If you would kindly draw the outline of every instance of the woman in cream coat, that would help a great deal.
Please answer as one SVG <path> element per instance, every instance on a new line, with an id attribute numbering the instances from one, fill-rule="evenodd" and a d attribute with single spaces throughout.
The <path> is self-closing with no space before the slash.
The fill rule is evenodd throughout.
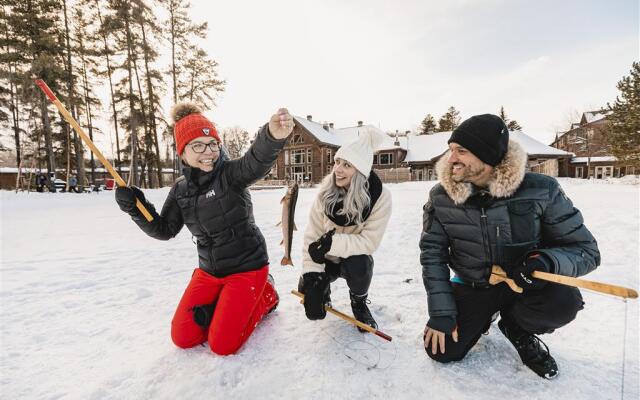
<path id="1" fill-rule="evenodd" d="M 391 196 L 377 175 L 371 170 L 374 150 L 384 139 L 376 132 L 365 132 L 354 142 L 340 148 L 335 155 L 335 162 L 332 172 L 323 180 L 318 194 L 310 211 L 308 224 L 304 235 L 303 256 L 303 271 L 299 284 L 299 291 L 305 294 L 304 304 L 306 316 L 311 320 L 322 319 L 327 315 L 323 305 L 330 303 L 330 283 L 341 277 L 345 279 L 349 288 L 353 314 L 356 319 L 375 328 L 378 326 L 367 305 L 368 290 L 372 279 L 374 262 L 371 255 L 378 248 L 391 214 Z"/>

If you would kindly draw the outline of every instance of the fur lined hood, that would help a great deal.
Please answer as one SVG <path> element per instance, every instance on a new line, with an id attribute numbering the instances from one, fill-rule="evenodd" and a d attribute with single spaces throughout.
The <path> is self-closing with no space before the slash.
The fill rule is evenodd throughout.
<path id="1" fill-rule="evenodd" d="M 512 196 L 520 185 L 525 175 L 525 171 L 527 160 L 527 154 L 519 143 L 510 139 L 507 152 L 503 160 L 494 169 L 493 178 L 489 185 L 489 191 L 492 196 L 496 198 L 502 198 Z M 451 177 L 451 169 L 448 167 L 447 160 L 451 151 L 447 151 L 436 164 L 436 172 L 440 183 L 450 198 L 458 205 L 465 203 L 473 192 L 472 184 L 464 182 L 455 182 Z"/>

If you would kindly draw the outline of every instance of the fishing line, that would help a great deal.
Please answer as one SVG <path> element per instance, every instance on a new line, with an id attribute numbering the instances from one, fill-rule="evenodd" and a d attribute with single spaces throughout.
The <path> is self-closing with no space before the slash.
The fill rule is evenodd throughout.
<path id="1" fill-rule="evenodd" d="M 342 341 L 332 334 L 326 329 L 322 331 L 333 341 L 343 347 L 344 355 L 349 359 L 358 364 L 365 366 L 368 370 L 375 369 L 379 369 L 384 370 L 389 368 L 395 361 L 397 357 L 397 346 L 392 341 L 393 349 L 393 357 L 390 363 L 385 366 L 381 366 L 382 354 L 386 351 L 382 347 L 377 339 L 372 338 L 373 342 L 368 339 L 367 338 L 372 336 L 364 334 L 363 335 L 362 339 L 359 339 L 347 341 Z"/>

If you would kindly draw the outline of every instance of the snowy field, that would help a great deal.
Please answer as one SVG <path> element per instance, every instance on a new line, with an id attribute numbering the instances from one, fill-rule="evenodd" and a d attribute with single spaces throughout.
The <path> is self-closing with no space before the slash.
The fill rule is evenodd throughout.
<path id="1" fill-rule="evenodd" d="M 1 336 L 0 395 L 2 399 L 368 399 L 639 399 L 638 303 L 583 291 L 586 305 L 572 324 L 544 337 L 559 365 L 561 375 L 554 381 L 544 381 L 522 365 L 514 349 L 494 325 L 463 361 L 441 366 L 427 358 L 422 345 L 422 331 L 427 318 L 426 296 L 421 279 L 418 244 L 423 206 L 433 181 L 388 185 L 393 195 L 393 215 L 380 248 L 375 254 L 374 276 L 370 294 L 372 309 L 382 331 L 394 337 L 390 344 L 372 335 L 358 333 L 355 328 L 329 314 L 324 321 L 308 322 L 297 298 L 288 293 L 297 286 L 301 259 L 301 239 L 316 189 L 301 189 L 296 218 L 300 230 L 294 239 L 293 268 L 278 265 L 283 253 L 280 229 L 275 226 L 280 216 L 282 190 L 252 191 L 256 220 L 267 240 L 274 278 L 281 298 L 279 309 L 266 318 L 238 354 L 220 358 L 204 346 L 184 351 L 173 346 L 170 337 L 170 322 L 175 308 L 197 262 L 195 247 L 186 228 L 173 241 L 163 242 L 148 238 L 115 204 L 113 191 L 92 195 L 0 192 L 1 206 L 0 332 Z M 587 278 L 638 288 L 639 244 L 639 187 L 635 185 L 594 183 L 567 179 L 561 181 L 565 191 L 583 213 L 602 250 L 602 265 Z M 332 286 L 334 307 L 350 314 L 347 286 L 342 279 Z M 147 190 L 147 197 L 160 209 L 169 189 Z"/>

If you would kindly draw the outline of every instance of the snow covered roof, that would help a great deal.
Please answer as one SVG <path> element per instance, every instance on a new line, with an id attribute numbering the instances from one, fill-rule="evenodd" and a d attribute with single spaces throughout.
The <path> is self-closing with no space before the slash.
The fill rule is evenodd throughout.
<path id="1" fill-rule="evenodd" d="M 423 162 L 432 161 L 443 154 L 448 150 L 448 140 L 451 136 L 451 132 L 441 132 L 428 135 L 418 135 L 416 136 L 408 135 L 403 143 L 408 150 L 405 162 Z M 530 156 L 554 157 L 570 156 L 574 154 L 544 144 L 520 131 L 515 131 L 510 133 L 510 138 L 518 142 Z"/>
<path id="2" fill-rule="evenodd" d="M 382 144 L 376 148 L 376 151 L 392 149 L 399 147 L 394 145 L 395 139 L 390 137 L 378 128 L 372 125 L 366 125 L 351 127 L 336 129 L 328 127 L 325 129 L 323 124 L 298 116 L 294 116 L 295 121 L 319 140 L 324 143 L 340 147 L 357 140 L 359 134 L 369 131 L 373 131 L 381 135 L 385 138 Z"/>
<path id="3" fill-rule="evenodd" d="M 595 122 L 602 119 L 606 117 L 606 114 L 599 111 L 592 111 L 588 112 L 584 112 L 583 114 L 583 118 L 585 122 L 586 123 L 590 123 Z"/>
<path id="4" fill-rule="evenodd" d="M 617 158 L 613 156 L 598 156 L 596 157 L 592 157 L 590 158 L 590 162 L 616 162 Z M 588 157 L 574 157 L 571 159 L 571 163 L 587 163 L 588 161 Z"/>
<path id="5" fill-rule="evenodd" d="M 520 131 L 514 131 L 510 133 L 510 137 L 519 143 L 525 150 L 529 156 L 570 156 L 574 154 L 569 152 L 546 145 L 543 143 Z"/>
<path id="6" fill-rule="evenodd" d="M 404 162 L 420 162 L 431 161 L 441 155 L 448 150 L 448 146 L 447 142 L 451 135 L 451 132 L 441 132 L 428 135 L 408 135 L 404 138 L 404 142 L 408 151 Z"/>

